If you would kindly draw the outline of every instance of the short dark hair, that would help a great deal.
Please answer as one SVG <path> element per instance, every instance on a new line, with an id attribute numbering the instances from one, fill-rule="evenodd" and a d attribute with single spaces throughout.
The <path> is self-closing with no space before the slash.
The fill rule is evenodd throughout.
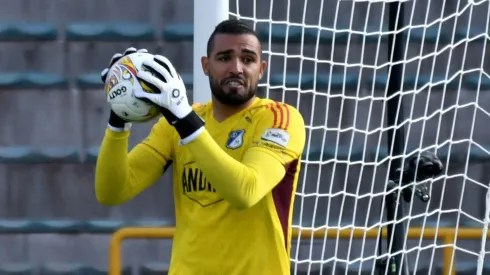
<path id="1" fill-rule="evenodd" d="M 212 52 L 214 37 L 218 34 L 229 34 L 238 35 L 247 34 L 254 35 L 260 42 L 260 40 L 257 34 L 251 27 L 244 23 L 236 19 L 229 19 L 223 21 L 216 26 L 213 32 L 208 40 L 207 47 L 207 52 L 208 58 Z"/>

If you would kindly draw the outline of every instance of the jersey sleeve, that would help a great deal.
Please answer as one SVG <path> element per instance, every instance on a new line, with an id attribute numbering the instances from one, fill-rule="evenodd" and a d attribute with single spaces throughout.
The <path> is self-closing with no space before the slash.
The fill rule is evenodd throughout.
<path id="1" fill-rule="evenodd" d="M 279 102 L 268 104 L 258 120 L 254 134 L 251 148 L 265 152 L 273 156 L 284 165 L 292 161 L 300 158 L 303 152 L 305 143 L 306 136 L 304 120 L 297 109 L 283 103 Z"/>
<path id="2" fill-rule="evenodd" d="M 284 177 L 286 173 L 286 164 L 300 157 L 305 143 L 305 132 L 303 119 L 298 113 L 290 112 L 288 120 L 287 113 L 282 122 L 282 126 L 278 124 L 279 118 L 271 109 L 266 113 L 262 114 L 255 126 L 258 132 L 253 135 L 254 140 L 252 146 L 247 148 L 241 161 L 236 160 L 225 152 L 214 140 L 206 130 L 192 141 L 184 145 L 191 153 L 201 169 L 217 191 L 230 205 L 240 209 L 251 207 L 259 201 L 277 185 Z"/>
<path id="3" fill-rule="evenodd" d="M 96 194 L 98 201 L 106 205 L 116 205 L 121 204 L 129 200 L 153 184 L 165 171 L 171 163 L 173 158 L 173 129 L 164 119 L 160 119 L 153 127 L 146 139 L 138 144 L 128 153 L 128 142 L 129 132 L 117 132 L 107 129 L 101 145 L 96 166 L 95 184 Z"/>

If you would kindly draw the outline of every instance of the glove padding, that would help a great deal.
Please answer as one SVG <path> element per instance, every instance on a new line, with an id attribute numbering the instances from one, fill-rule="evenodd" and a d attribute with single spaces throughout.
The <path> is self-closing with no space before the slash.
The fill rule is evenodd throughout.
<path id="1" fill-rule="evenodd" d="M 169 111 L 175 118 L 168 122 L 174 123 L 177 120 L 186 117 L 192 110 L 187 98 L 185 85 L 181 77 L 168 59 L 160 55 L 155 55 L 152 61 L 144 61 L 143 65 L 151 72 L 139 70 L 136 76 L 142 81 L 149 85 L 156 93 L 150 93 L 140 90 L 139 90 L 134 93 L 135 97 L 147 99 L 158 106 Z"/>
<path id="2" fill-rule="evenodd" d="M 123 57 L 136 52 L 141 53 L 145 53 L 149 52 L 145 49 L 138 49 L 131 47 L 126 49 L 123 53 L 117 53 L 113 55 L 109 63 L 109 66 L 101 71 L 100 76 L 103 83 L 106 81 L 109 70 L 115 63 Z M 118 116 L 111 110 L 108 124 L 110 129 L 114 131 L 125 131 L 130 130 L 131 124 L 126 121 Z"/>
<path id="3" fill-rule="evenodd" d="M 175 127 L 182 139 L 189 137 L 201 129 L 204 124 L 203 120 L 193 111 L 191 106 L 188 101 L 185 85 L 181 77 L 171 63 L 166 57 L 159 55 L 155 55 L 152 61 L 144 61 L 143 64 L 148 71 L 138 71 L 137 78 L 153 89 L 157 93 L 150 93 L 143 91 L 135 91 L 134 96 L 141 99 L 146 99 L 162 108 L 162 113 L 169 123 Z"/>

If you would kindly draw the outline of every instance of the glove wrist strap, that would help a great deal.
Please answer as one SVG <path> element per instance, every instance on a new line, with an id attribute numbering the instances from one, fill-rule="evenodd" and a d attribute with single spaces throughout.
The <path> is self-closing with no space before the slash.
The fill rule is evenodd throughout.
<path id="1" fill-rule="evenodd" d="M 108 124 L 109 128 L 113 131 L 120 132 L 127 131 L 130 129 L 131 125 L 131 123 L 129 123 L 118 116 L 111 110 Z"/>
<path id="2" fill-rule="evenodd" d="M 201 117 L 200 117 L 193 111 L 192 110 L 189 114 L 181 119 L 177 120 L 173 125 L 180 136 L 182 140 L 188 137 L 197 131 L 204 126 L 204 122 Z"/>

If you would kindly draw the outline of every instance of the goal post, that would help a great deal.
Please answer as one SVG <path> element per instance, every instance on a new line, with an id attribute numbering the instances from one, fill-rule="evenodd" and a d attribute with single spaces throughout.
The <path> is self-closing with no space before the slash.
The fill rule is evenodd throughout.
<path id="1" fill-rule="evenodd" d="M 206 55 L 207 42 L 215 27 L 222 21 L 228 19 L 229 15 L 229 0 L 194 0 L 194 16 L 193 27 L 194 31 L 193 46 L 193 103 L 205 103 L 211 99 L 211 93 L 208 78 L 204 75 L 201 64 L 201 57 Z"/>

